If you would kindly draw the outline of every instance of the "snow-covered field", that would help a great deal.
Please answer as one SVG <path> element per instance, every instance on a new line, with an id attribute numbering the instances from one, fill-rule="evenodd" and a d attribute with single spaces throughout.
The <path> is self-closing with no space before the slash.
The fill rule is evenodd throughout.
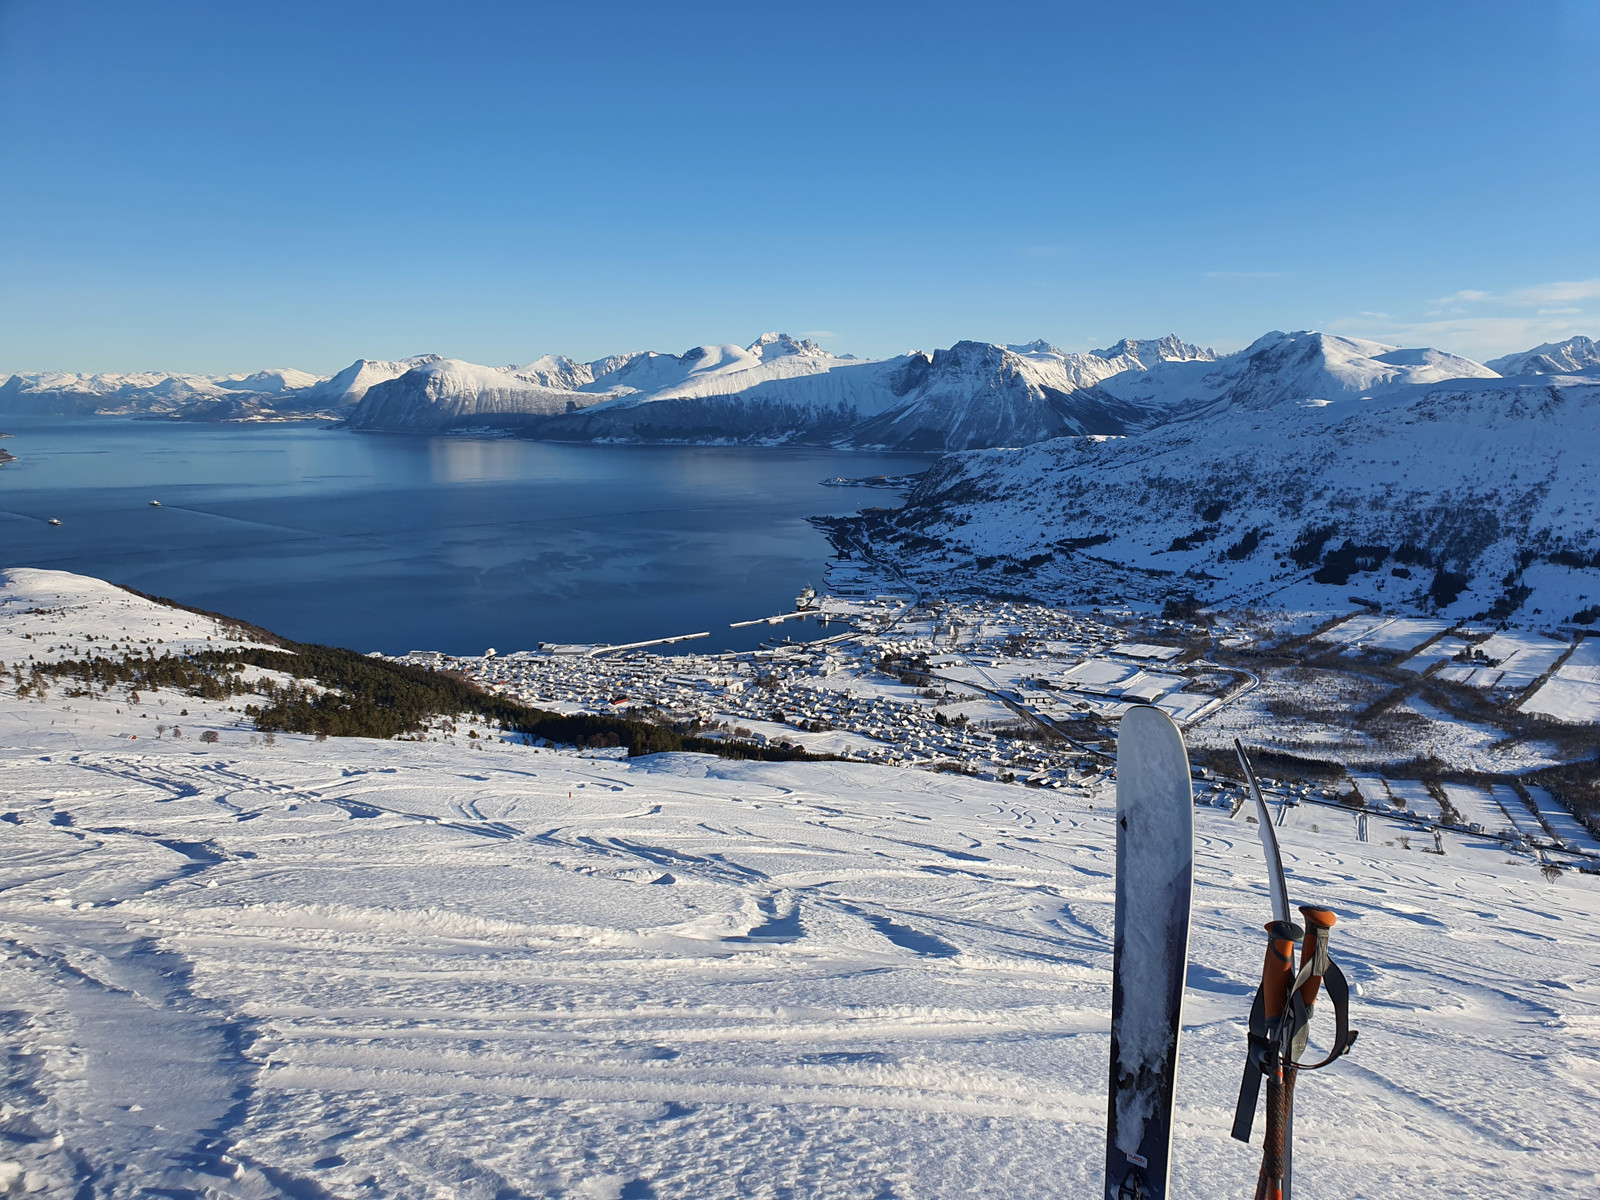
<path id="1" fill-rule="evenodd" d="M 1522 707 L 1524 711 L 1544 714 L 1575 723 L 1600 723 L 1600 638 L 1590 637 L 1580 642 L 1567 659 Z"/>
<path id="2" fill-rule="evenodd" d="M 270 747 L 184 696 L 18 698 L 11 675 L 1 681 L 0 1015 L 9 1054 L 0 1061 L 0 1185 L 47 1195 L 740 1197 L 1088 1196 L 1097 1193 L 1103 1150 L 1113 908 L 1111 790 L 1059 793 L 862 764 L 751 764 L 679 754 L 610 762 L 518 747 L 280 737 Z M 1296 902 L 1328 904 L 1341 915 L 1333 947 L 1357 988 L 1355 1054 L 1300 1085 L 1296 1176 L 1303 1197 L 1585 1195 L 1600 1183 L 1588 1118 L 1600 1096 L 1600 893 L 1593 878 L 1568 873 L 1553 881 L 1485 839 L 1448 834 L 1443 857 L 1404 847 L 1386 822 L 1362 845 L 1348 814 L 1302 806 L 1280 830 Z M 1199 807 L 1195 925 L 1178 1096 L 1175 1195 L 1248 1195 L 1259 1153 L 1227 1138 L 1268 904 L 1254 829 Z M 63 599 L 49 646 L 134 631 L 133 611 Z M 217 745 L 152 737 L 150 712 L 183 707 L 221 734 Z M 178 614 L 152 640 L 218 637 L 207 619 Z M 22 623 L 6 612 L 5 661 L 17 662 Z"/>

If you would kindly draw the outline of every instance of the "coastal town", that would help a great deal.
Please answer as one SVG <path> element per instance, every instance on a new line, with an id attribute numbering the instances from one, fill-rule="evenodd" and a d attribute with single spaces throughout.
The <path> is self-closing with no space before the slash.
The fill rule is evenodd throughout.
<path id="1" fill-rule="evenodd" d="M 796 616 L 816 617 L 821 635 L 808 642 L 775 636 L 753 652 L 657 653 L 652 646 L 544 646 L 528 651 L 460 656 L 417 650 L 401 660 L 454 673 L 536 708 L 655 721 L 703 737 L 1061 791 L 1092 801 L 1113 771 L 1116 720 L 1133 704 L 1154 704 L 1178 722 L 1190 743 L 1197 802 L 1239 812 L 1247 796 L 1232 764 L 1234 738 L 1274 755 L 1264 789 L 1282 821 L 1292 809 L 1325 804 L 1354 814 L 1352 838 L 1391 837 L 1442 853 L 1448 830 L 1545 866 L 1600 869 L 1600 838 L 1536 779 L 1538 769 L 1558 762 L 1561 748 L 1536 739 L 1517 742 L 1489 724 L 1384 691 L 1390 678 L 1405 693 L 1428 681 L 1513 722 L 1584 713 L 1600 686 L 1589 680 L 1596 643 L 1472 627 L 1445 619 L 1395 618 L 1369 613 L 1278 615 L 1272 628 L 1221 614 L 1159 616 L 1124 608 L 1064 609 L 992 598 L 941 599 L 863 590 L 848 565 L 829 574 L 841 594 L 802 593 L 795 612 L 767 618 L 776 630 Z M 1424 771 L 1396 762 L 1383 723 L 1404 719 L 1406 740 L 1427 752 Z M 1283 695 L 1303 692 L 1307 671 L 1322 672 L 1324 699 L 1313 711 L 1288 711 Z"/>

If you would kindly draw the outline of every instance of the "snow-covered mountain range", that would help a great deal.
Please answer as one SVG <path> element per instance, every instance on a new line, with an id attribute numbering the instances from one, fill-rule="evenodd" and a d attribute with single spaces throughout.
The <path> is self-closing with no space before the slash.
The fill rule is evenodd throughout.
<path id="1" fill-rule="evenodd" d="M 548 354 L 521 366 L 495 367 L 427 355 L 395 362 L 361 359 L 329 379 L 287 369 L 228 376 L 48 373 L 12 376 L 0 389 L 0 410 L 168 415 L 190 421 L 334 415 L 361 429 L 432 431 L 481 426 L 510 427 L 551 439 L 675 442 L 795 443 L 933 451 L 1025 445 L 1063 435 L 1136 433 L 1216 411 L 1262 411 L 1289 401 L 1370 397 L 1452 380 L 1600 372 L 1600 350 L 1586 337 L 1540 347 L 1484 365 L 1435 349 L 1401 347 L 1323 334 L 1274 332 L 1234 354 L 1222 355 L 1177 339 L 1126 340 L 1090 353 L 1066 353 L 1042 341 L 1004 346 L 972 341 L 876 361 L 836 355 L 809 341 L 769 332 L 747 346 L 708 343 L 676 355 L 646 351 L 583 362 Z"/>
<path id="2" fill-rule="evenodd" d="M 1600 346 L 1588 337 L 1577 336 L 1558 343 L 1546 343 L 1527 351 L 1491 360 L 1485 365 L 1502 375 L 1585 373 L 1600 369 Z"/>
<path id="3" fill-rule="evenodd" d="M 1452 354 L 1313 332 L 1270 332 L 1239 352 L 1221 355 L 1170 336 L 1070 354 L 1043 342 L 1002 346 L 972 341 L 877 361 L 837 356 L 809 341 L 768 333 L 749 345 L 702 345 L 678 355 L 643 352 L 584 362 L 548 355 L 521 366 L 494 367 L 434 356 L 356 363 L 328 380 L 288 370 L 225 376 L 55 374 L 11 377 L 0 390 L 0 409 L 164 414 L 183 419 L 266 419 L 311 415 L 343 417 L 353 429 L 427 431 L 500 426 L 555 440 L 815 445 L 956 452 L 938 462 L 901 511 L 874 510 L 834 528 L 841 545 L 866 546 L 931 587 L 969 586 L 1059 600 L 1152 599 L 1190 591 L 1199 599 L 1321 608 L 1354 593 L 1381 605 L 1547 621 L 1600 618 L 1600 346 L 1581 336 L 1481 364 Z"/>
<path id="4" fill-rule="evenodd" d="M 0 413 L 143 415 L 162 415 L 185 420 L 215 421 L 284 416 L 329 415 L 350 411 L 373 385 L 437 361 L 437 355 L 425 355 L 395 362 L 360 359 L 330 378 L 290 368 L 268 369 L 245 375 L 202 375 L 149 372 L 88 374 L 49 372 L 13 374 L 0 385 Z"/>
<path id="5" fill-rule="evenodd" d="M 1600 370 L 1504 376 L 1465 360 L 1312 334 L 1272 335 L 1216 364 L 1190 388 L 1171 388 L 1174 371 L 1099 385 L 1127 402 L 1166 409 L 1166 419 L 1131 437 L 1071 438 L 949 455 L 926 474 L 901 510 L 875 509 L 830 525 L 835 541 L 848 551 L 866 550 L 932 589 L 1007 591 L 1060 602 L 1158 601 L 1187 592 L 1202 601 L 1326 610 L 1352 596 L 1385 608 L 1540 623 L 1593 625 L 1600 612 Z M 1570 344 L 1513 357 L 1536 372 L 1574 349 Z"/>

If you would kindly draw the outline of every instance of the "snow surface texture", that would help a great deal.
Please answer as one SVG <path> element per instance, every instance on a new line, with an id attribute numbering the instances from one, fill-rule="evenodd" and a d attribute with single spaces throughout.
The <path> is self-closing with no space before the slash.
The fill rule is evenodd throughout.
<path id="1" fill-rule="evenodd" d="M 1 679 L 0 1018 L 10 1056 L 0 1062 L 0 1177 L 44 1195 L 500 1197 L 909 1197 L 1094 1195 L 1103 1169 L 1114 890 L 1112 793 L 1064 794 L 859 764 L 738 764 L 690 755 L 605 762 L 545 751 L 291 737 L 256 745 L 228 712 L 181 695 L 20 700 Z M 1341 916 L 1332 944 L 1355 988 L 1356 1052 L 1298 1088 L 1297 1183 L 1306 1197 L 1589 1195 L 1600 1183 L 1589 1118 L 1600 1098 L 1600 905 L 1593 880 L 1569 873 L 1552 883 L 1487 840 L 1447 833 L 1444 858 L 1405 849 L 1381 816 L 1367 845 L 1337 811 L 1299 808 L 1279 830 L 1295 902 L 1328 904 Z M 1248 1196 L 1260 1153 L 1227 1137 L 1269 904 L 1255 833 L 1216 808 L 1196 809 L 1195 915 L 1176 1115 L 1174 1195 Z M 111 591 L 10 573 L 1 625 L 7 662 L 43 647 L 216 637 L 209 619 L 167 611 L 159 628 Z M 178 742 L 151 728 L 178 707 L 191 708 Z"/>
<path id="2" fill-rule="evenodd" d="M 1326 389 L 1316 402 L 1283 398 L 1266 406 L 1227 397 L 1138 437 L 1057 439 L 1020 449 L 976 451 L 942 458 L 910 494 L 904 510 L 838 523 L 843 546 L 862 545 L 934 592 L 967 583 L 1051 602 L 1154 601 L 1185 591 L 1211 603 L 1252 604 L 1279 610 L 1338 610 L 1351 594 L 1387 610 L 1487 616 L 1547 625 L 1571 620 L 1600 595 L 1600 381 L 1578 375 L 1514 380 L 1469 378 L 1438 385 L 1407 383 L 1371 397 Z M 1330 338 L 1303 337 L 1305 355 L 1326 355 Z"/>

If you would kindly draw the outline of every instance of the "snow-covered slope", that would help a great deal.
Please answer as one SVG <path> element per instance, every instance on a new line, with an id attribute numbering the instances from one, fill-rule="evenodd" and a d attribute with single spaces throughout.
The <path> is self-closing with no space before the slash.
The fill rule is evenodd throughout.
<path id="1" fill-rule="evenodd" d="M 1263 336 L 1242 351 L 1213 360 L 1168 358 L 1144 370 L 1128 370 L 1102 381 L 1101 388 L 1126 402 L 1148 406 L 1164 416 L 1185 416 L 1222 409 L 1257 411 L 1288 402 L 1377 396 L 1412 386 L 1460 378 L 1496 378 L 1496 372 L 1471 360 L 1430 348 L 1411 349 L 1310 331 L 1287 333 L 1275 331 Z"/>
<path id="2" fill-rule="evenodd" d="M 248 375 L 234 375 L 209 377 L 216 386 L 225 391 L 279 394 L 306 390 L 325 381 L 324 377 L 291 368 L 262 370 Z"/>
<path id="3" fill-rule="evenodd" d="M 698 346 L 678 356 L 644 352 L 584 363 L 548 355 L 513 372 L 543 388 L 603 393 L 606 403 L 536 423 L 538 434 L 554 438 L 662 441 L 797 441 L 908 449 L 941 449 L 1026 443 L 1063 433 L 1121 431 L 1145 419 L 1145 408 L 1093 390 L 1098 381 L 1153 364 L 1212 360 L 1213 353 L 1169 338 L 1124 342 L 1101 354 L 1066 354 L 1043 342 L 1005 347 L 967 341 L 945 350 L 871 362 L 832 355 L 813 343 L 770 332 L 746 347 L 728 344 Z M 384 412 L 360 412 L 355 423 L 362 427 L 421 428 L 464 419 L 433 400 L 420 400 L 417 412 L 407 412 L 387 391 Z"/>
<path id="4" fill-rule="evenodd" d="M 1053 791 L 854 763 L 746 764 L 683 754 L 606 761 L 494 743 L 489 748 L 282 735 L 265 745 L 229 705 L 173 690 L 19 696 L 10 672 L 0 678 L 0 1017 L 7 1053 L 0 1076 L 0 1188 L 10 1195 L 124 1197 L 661 1197 L 952 1198 L 1085 1197 L 1101 1194 L 1114 916 L 1114 806 L 1107 782 Z M 1277 830 L 1294 900 L 1336 910 L 1333 952 L 1353 983 L 1354 1054 L 1298 1084 L 1295 1175 L 1304 1196 L 1380 1199 L 1592 1194 L 1596 1170 L 1591 1128 L 1600 1035 L 1600 904 L 1594 878 L 1569 871 L 1553 882 L 1492 839 L 1447 832 L 1436 856 L 1408 825 L 1372 813 L 1365 842 L 1351 813 L 1303 804 Z M 1249 1196 L 1261 1151 L 1228 1138 L 1268 910 L 1260 846 L 1244 819 L 1196 807 L 1195 905 L 1175 1118 L 1174 1195 Z M 0 591 L 30 623 L 9 626 L 24 646 L 120 639 L 133 609 L 97 609 L 58 578 L 45 594 L 14 574 Z M 205 636 L 140 626 L 135 638 Z"/>
<path id="5" fill-rule="evenodd" d="M 398 377 L 370 386 L 348 419 L 352 427 L 360 429 L 433 430 L 463 425 L 510 427 L 521 425 L 553 414 L 571 411 L 596 403 L 601 398 L 591 393 L 554 389 L 514 369 L 486 367 L 455 359 L 438 359 L 413 367 Z"/>
<path id="6" fill-rule="evenodd" d="M 697 346 L 677 356 L 645 352 L 590 363 L 591 381 L 584 390 L 608 392 L 607 403 L 586 411 L 553 419 L 540 426 L 540 436 L 574 440 L 607 439 L 671 442 L 828 442 L 844 437 L 862 421 L 900 402 L 900 374 L 909 358 L 869 361 L 832 355 L 813 343 L 770 332 L 746 347 L 729 344 Z"/>
<path id="7" fill-rule="evenodd" d="M 1121 433 L 1140 424 L 1148 416 L 1144 407 L 1122 401 L 1094 386 L 1114 372 L 1114 363 L 1089 355 L 1067 355 L 1042 343 L 1007 348 L 966 340 L 931 355 L 914 355 L 898 374 L 905 395 L 901 403 L 850 432 L 851 444 L 909 450 L 939 450 L 1026 444 L 1065 434 Z"/>
<path id="8" fill-rule="evenodd" d="M 0 388 L 0 411 L 47 413 L 114 413 L 171 411 L 199 401 L 223 399 L 230 391 L 206 376 L 157 373 L 113 373 L 89 375 L 66 372 L 44 372 L 12 375 Z"/>
<path id="9" fill-rule="evenodd" d="M 1576 336 L 1561 342 L 1542 344 L 1530 350 L 1492 360 L 1486 365 L 1505 376 L 1529 374 L 1574 374 L 1600 372 L 1600 345 L 1586 336 Z"/>
<path id="10" fill-rule="evenodd" d="M 373 386 L 397 378 L 416 368 L 440 361 L 439 355 L 424 355 L 396 361 L 359 359 L 332 377 L 309 387 L 300 399 L 307 404 L 325 405 L 332 408 L 353 408 Z"/>
<path id="11" fill-rule="evenodd" d="M 1319 398 L 1237 410 L 1223 405 L 1132 438 L 1060 439 L 1021 449 L 974 452 L 941 459 L 897 513 L 872 512 L 844 524 L 841 531 L 937 590 L 974 586 L 1080 603 L 1120 598 L 1152 602 L 1186 592 L 1214 601 L 1327 609 L 1353 592 L 1387 607 L 1506 617 L 1530 623 L 1565 622 L 1600 597 L 1600 384 L 1568 378 L 1556 382 L 1468 379 L 1390 389 L 1375 397 Z"/>

